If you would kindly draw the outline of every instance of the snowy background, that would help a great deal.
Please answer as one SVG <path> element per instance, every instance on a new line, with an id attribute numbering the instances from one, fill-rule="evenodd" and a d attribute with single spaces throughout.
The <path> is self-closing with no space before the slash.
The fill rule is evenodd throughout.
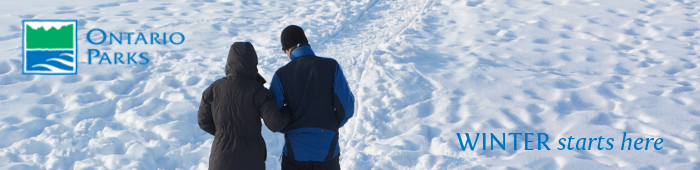
<path id="1" fill-rule="evenodd" d="M 0 169 L 207 169 L 212 136 L 199 129 L 195 119 L 202 91 L 215 80 L 224 76 L 224 68 L 229 46 L 235 41 L 251 41 L 258 52 L 260 73 L 269 81 L 275 70 L 290 61 L 280 49 L 279 34 L 286 25 L 295 24 L 304 28 L 312 46 L 318 55 L 333 58 L 340 62 L 356 98 L 356 114 L 341 131 L 341 167 L 347 169 L 700 169 L 700 27 L 700 2 L 693 0 L 354 0 L 288 1 L 262 0 L 223 1 L 219 0 L 187 1 L 128 0 L 84 1 L 23 0 L 3 2 L 0 13 Z M 22 75 L 22 23 L 24 19 L 78 19 L 79 70 L 77 75 Z M 551 151 L 501 150 L 461 150 L 455 133 L 512 133 L 549 133 Z M 618 143 L 623 131 L 634 137 L 664 138 L 663 150 L 620 151 L 617 143 L 614 150 L 556 150 L 556 139 L 572 136 L 579 138 L 614 137 Z M 88 30 L 98 28 L 108 32 L 182 32 L 187 38 L 182 45 L 92 45 L 85 40 Z M 97 49 L 103 52 L 149 52 L 151 62 L 146 65 L 87 65 L 87 49 Z M 262 127 L 268 150 L 267 169 L 278 169 L 283 139 L 282 134 L 274 134 Z"/>

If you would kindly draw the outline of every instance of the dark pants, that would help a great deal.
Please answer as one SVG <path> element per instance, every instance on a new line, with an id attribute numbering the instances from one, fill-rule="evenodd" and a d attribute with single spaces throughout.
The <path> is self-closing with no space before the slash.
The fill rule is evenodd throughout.
<path id="1" fill-rule="evenodd" d="M 281 166 L 282 170 L 340 170 L 339 157 L 341 155 L 339 155 L 332 159 L 324 162 L 308 161 L 298 161 L 290 159 L 283 155 L 282 156 L 282 162 Z"/>

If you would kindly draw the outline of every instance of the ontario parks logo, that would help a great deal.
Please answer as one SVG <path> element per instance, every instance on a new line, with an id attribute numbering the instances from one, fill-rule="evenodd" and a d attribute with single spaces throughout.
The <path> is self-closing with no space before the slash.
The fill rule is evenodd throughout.
<path id="1" fill-rule="evenodd" d="M 77 74 L 77 20 L 23 20 L 23 74 L 45 74 L 54 75 Z"/>

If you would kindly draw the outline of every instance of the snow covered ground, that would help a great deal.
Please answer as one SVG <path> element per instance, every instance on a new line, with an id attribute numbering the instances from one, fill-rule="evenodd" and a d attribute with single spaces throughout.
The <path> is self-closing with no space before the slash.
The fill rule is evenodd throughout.
<path id="1" fill-rule="evenodd" d="M 339 60 L 356 97 L 356 114 L 341 131 L 341 167 L 347 169 L 700 169 L 700 21 L 700 2 L 693 0 L 358 0 L 285 1 L 265 0 L 222 1 L 218 0 L 190 1 L 139 0 L 75 1 L 26 0 L 5 2 L 0 7 L 0 154 L 0 169 L 207 169 L 209 151 L 214 138 L 198 128 L 196 117 L 202 91 L 215 80 L 224 76 L 224 67 L 229 45 L 236 41 L 251 41 L 259 54 L 259 71 L 267 79 L 289 60 L 280 49 L 279 34 L 286 25 L 294 24 L 303 27 L 316 54 Z M 77 75 L 22 75 L 22 23 L 24 19 L 78 19 L 79 70 Z M 462 150 L 455 133 L 516 133 L 549 133 L 551 150 Z M 664 138 L 663 150 L 622 151 L 618 149 L 608 150 L 556 150 L 554 139 L 570 137 L 583 138 L 609 137 L 620 138 L 623 131 L 634 137 Z M 182 32 L 187 40 L 179 45 L 94 45 L 87 42 L 86 33 L 96 27 L 108 32 Z M 151 61 L 145 65 L 87 65 L 87 49 L 97 49 L 103 52 L 148 52 Z M 279 158 L 284 140 L 282 134 L 274 134 L 262 127 L 268 150 L 267 169 L 279 169 Z"/>

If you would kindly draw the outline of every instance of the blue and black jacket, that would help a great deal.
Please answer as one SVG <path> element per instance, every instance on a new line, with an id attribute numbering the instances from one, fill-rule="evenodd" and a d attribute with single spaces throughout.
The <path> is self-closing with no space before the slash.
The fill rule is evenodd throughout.
<path id="1" fill-rule="evenodd" d="M 331 159 L 339 155 L 338 136 L 338 129 L 343 126 L 354 114 L 354 97 L 343 74 L 340 66 L 336 60 L 329 58 L 317 57 L 308 45 L 304 44 L 291 51 L 291 61 L 277 71 L 273 77 L 270 88 L 280 109 L 284 106 L 291 110 L 291 119 L 287 127 L 282 130 L 285 134 L 285 144 L 283 152 L 286 157 L 298 161 L 314 161 L 323 162 Z"/>

